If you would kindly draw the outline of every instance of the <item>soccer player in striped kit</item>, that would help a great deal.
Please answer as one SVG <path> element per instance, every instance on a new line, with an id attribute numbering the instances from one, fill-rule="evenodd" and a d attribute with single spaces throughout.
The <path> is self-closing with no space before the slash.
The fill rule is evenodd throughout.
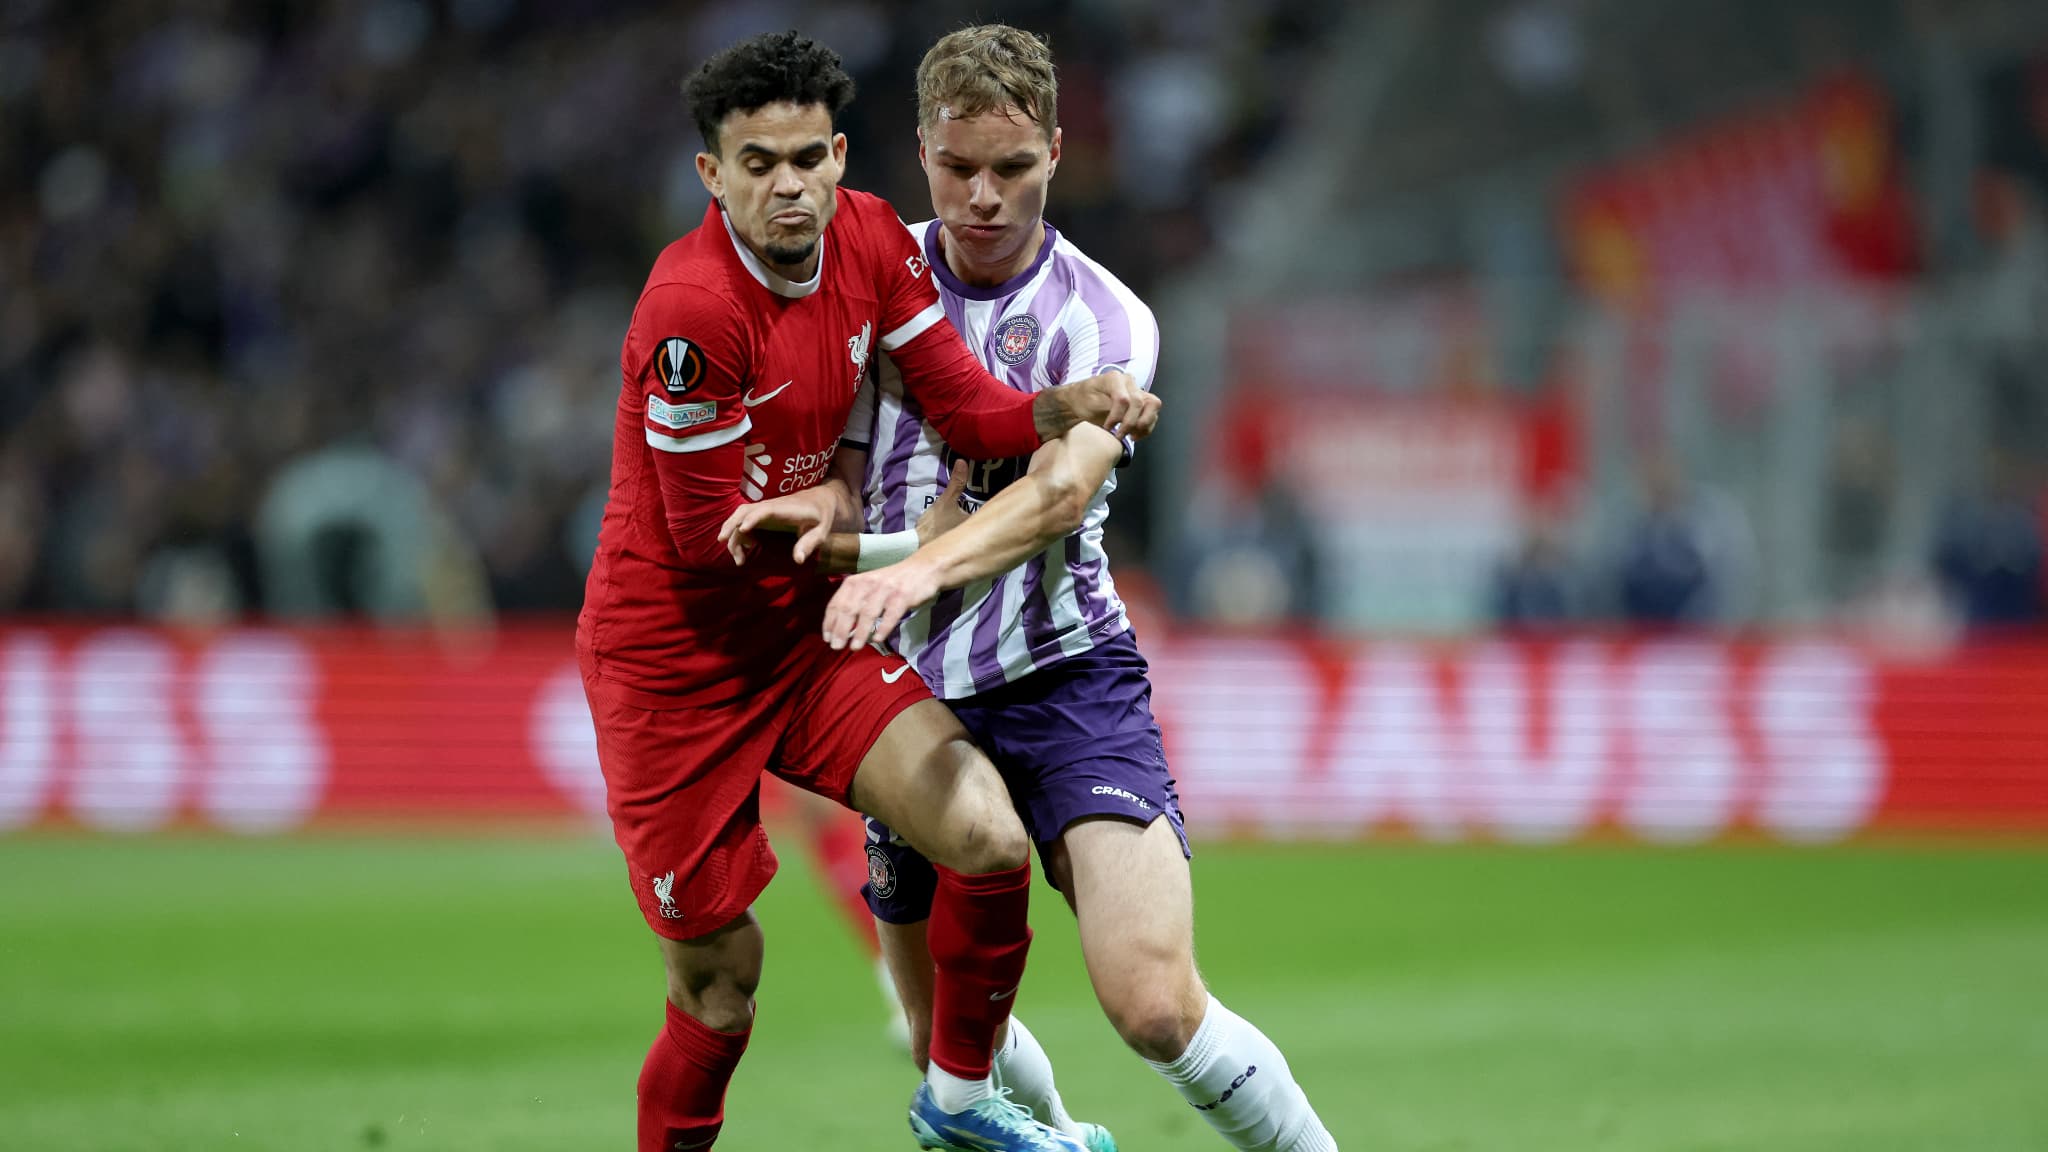
<path id="1" fill-rule="evenodd" d="M 852 570 L 825 613 L 824 634 L 835 649 L 893 638 L 893 648 L 961 719 L 1003 773 L 1053 882 L 1072 905 L 1097 998 L 1120 1035 L 1234 1148 L 1267 1152 L 1325 1152 L 1337 1148 L 1271 1040 L 1212 997 L 1194 966 L 1188 843 L 1150 702 L 1147 669 L 1111 580 L 1101 542 L 1114 468 L 1132 447 L 1103 427 L 1079 426 L 1025 458 L 956 461 L 884 356 L 855 409 L 834 479 L 860 491 L 866 533 L 855 535 L 778 513 L 773 501 L 740 510 L 725 525 L 737 559 L 762 525 L 799 529 L 798 563 L 817 553 L 827 569 Z M 1156 324 L 1147 305 L 1042 219 L 1046 190 L 1059 158 L 1054 67 L 1043 43 L 1018 29 L 994 25 L 955 31 L 930 49 L 918 69 L 920 155 L 939 218 L 912 228 L 950 320 L 996 377 L 1027 393 L 1106 371 L 1124 371 L 1149 390 L 1159 348 Z M 924 931 L 934 887 L 931 867 L 887 828 L 870 818 L 870 903 L 919 1042 L 930 1019 L 931 962 Z M 1115 1147 L 1107 1134 L 1065 1114 L 1044 1052 L 1014 1015 L 996 1056 L 996 1078 L 1042 1121 L 1081 1137 L 1097 1151 Z"/>
<path id="2" fill-rule="evenodd" d="M 1082 1145 L 1009 1104 L 990 1084 L 991 1057 L 1028 954 L 1029 841 L 996 770 L 924 684 L 873 651 L 831 650 L 815 629 L 834 589 L 819 574 L 772 555 L 741 572 L 730 565 L 720 530 L 733 510 L 774 491 L 852 518 L 854 507 L 823 485 L 873 354 L 888 351 L 947 434 L 987 455 L 1034 451 L 1081 419 L 1148 430 L 1159 405 L 1119 374 L 1023 396 L 992 377 L 946 321 L 925 261 L 886 202 L 840 185 L 848 145 L 833 119 L 851 100 L 854 85 L 831 50 L 792 31 L 750 38 L 714 54 L 684 88 L 705 147 L 695 160 L 712 199 L 702 223 L 657 256 L 622 342 L 611 487 L 576 637 L 612 822 L 643 917 L 659 940 L 667 984 L 664 1023 L 642 1066 L 637 1099 L 639 1152 L 711 1149 L 722 1131 L 726 1088 L 749 1043 L 766 942 L 752 905 L 778 867 L 759 819 L 759 781 L 768 772 L 857 811 L 887 813 L 941 865 L 930 935 L 939 973 L 929 1075 L 912 1099 L 915 1121 L 979 1152 L 1082 1152 Z"/>

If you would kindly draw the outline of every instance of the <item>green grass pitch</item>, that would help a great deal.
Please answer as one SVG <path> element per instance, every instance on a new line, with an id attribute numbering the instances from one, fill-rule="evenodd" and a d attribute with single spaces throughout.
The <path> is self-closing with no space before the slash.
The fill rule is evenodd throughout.
<path id="1" fill-rule="evenodd" d="M 1749 1150 L 2027 1152 L 2048 1149 L 2048 853 L 1983 849 L 1282 848 L 1210 845 L 1196 859 L 1201 961 L 1219 995 L 1274 1036 L 1346 1152 Z M 659 969 L 609 843 L 579 838 L 93 839 L 35 836 L 0 840 L 0 1148 L 30 1152 L 165 1150 L 317 1152 L 630 1149 L 634 1075 L 659 1018 Z M 761 907 L 770 946 L 755 1041 L 730 1093 L 725 1151 L 911 1148 L 902 1110 L 915 1081 L 905 1059 L 885 1045 L 873 975 L 793 851 Z M 1041 931 L 1019 1009 L 1053 1054 L 1074 1114 L 1111 1125 L 1128 1152 L 1222 1149 L 1197 1116 L 1118 1043 L 1092 1003 L 1065 908 L 1041 887 L 1033 913 Z"/>

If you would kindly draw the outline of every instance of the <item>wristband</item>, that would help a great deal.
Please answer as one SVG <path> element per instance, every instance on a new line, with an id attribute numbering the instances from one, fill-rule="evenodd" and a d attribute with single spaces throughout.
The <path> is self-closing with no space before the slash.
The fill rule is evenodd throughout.
<path id="1" fill-rule="evenodd" d="M 910 557 L 918 548 L 918 536 L 915 528 L 897 532 L 876 534 L 864 533 L 858 536 L 856 572 L 864 572 L 894 564 Z"/>

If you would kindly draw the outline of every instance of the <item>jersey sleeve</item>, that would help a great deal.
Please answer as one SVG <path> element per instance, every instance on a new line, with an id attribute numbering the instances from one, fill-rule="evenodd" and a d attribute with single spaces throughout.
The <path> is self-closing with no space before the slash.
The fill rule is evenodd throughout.
<path id="1" fill-rule="evenodd" d="M 935 282 L 921 248 L 909 229 L 890 217 L 876 227 L 882 238 L 876 246 L 880 252 L 883 319 L 881 349 L 890 353 L 937 326 L 947 326 L 947 321 Z M 887 216 L 887 208 L 881 208 L 877 215 Z"/>
<path id="2" fill-rule="evenodd" d="M 1060 384 L 1072 383 L 1107 371 L 1120 371 L 1130 376 L 1147 392 L 1153 389 L 1159 345 L 1157 322 L 1151 310 L 1122 284 L 1109 279 L 1102 284 L 1109 294 L 1107 307 L 1091 307 L 1085 302 L 1093 297 L 1087 293 L 1077 295 L 1069 313 L 1061 319 L 1067 339 L 1056 343 L 1055 359 L 1047 364 L 1049 376 Z M 1137 444 L 1130 436 L 1122 436 L 1123 451 L 1115 467 L 1126 468 L 1135 460 Z"/>
<path id="3" fill-rule="evenodd" d="M 741 319 L 726 299 L 692 285 L 668 284 L 652 287 L 642 299 L 629 332 L 623 367 L 627 389 L 623 402 L 641 405 L 643 431 L 658 478 L 665 520 L 681 562 L 689 568 L 731 567 L 732 559 L 716 536 L 725 519 L 741 504 L 742 445 L 753 426 L 741 398 L 749 368 Z"/>
<path id="4" fill-rule="evenodd" d="M 901 374 L 905 388 L 946 441 L 960 454 L 979 460 L 1029 455 L 1041 445 L 1032 414 L 1033 395 L 1006 387 L 973 355 L 944 313 L 933 278 L 918 245 L 905 228 L 893 220 L 881 231 L 883 318 L 880 350 L 890 355 Z"/>
<path id="5" fill-rule="evenodd" d="M 623 360 L 629 403 L 638 401 L 647 445 L 665 455 L 685 456 L 701 453 L 743 437 L 752 427 L 741 398 L 747 367 L 739 319 L 729 304 L 714 293 L 683 284 L 662 284 L 648 289 L 635 312 Z"/>
<path id="6" fill-rule="evenodd" d="M 1110 280 L 1103 285 L 1108 291 L 1108 303 L 1092 306 L 1083 303 L 1091 294 L 1078 295 L 1064 322 L 1067 338 L 1063 345 L 1065 363 L 1051 365 L 1053 377 L 1061 383 L 1070 383 L 1109 371 L 1123 371 L 1149 392 L 1153 387 L 1159 349 L 1159 335 L 1156 320 L 1148 306 L 1121 284 Z"/>

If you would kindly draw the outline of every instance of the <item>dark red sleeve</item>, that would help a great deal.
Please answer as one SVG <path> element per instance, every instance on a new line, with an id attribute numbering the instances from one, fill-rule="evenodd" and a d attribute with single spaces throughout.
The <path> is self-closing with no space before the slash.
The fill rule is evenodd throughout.
<path id="1" fill-rule="evenodd" d="M 934 281 L 915 240 L 891 215 L 876 231 L 882 235 L 879 282 L 883 287 L 883 336 L 879 344 L 900 370 L 906 389 L 953 450 L 972 459 L 995 459 L 1031 455 L 1041 444 L 1032 414 L 1033 394 L 1013 390 L 994 378 L 968 348 L 945 315 Z"/>
<path id="2" fill-rule="evenodd" d="M 995 379 L 969 350 L 951 324 L 943 317 L 922 335 L 890 352 L 908 391 L 951 449 L 971 459 L 998 459 L 1030 455 L 1042 445 L 1033 416 L 1033 394 L 1013 390 Z"/>
<path id="3" fill-rule="evenodd" d="M 659 482 L 665 521 L 682 565 L 693 569 L 730 568 L 734 562 L 717 538 L 718 529 L 742 501 L 740 490 L 743 450 L 752 425 L 741 399 L 749 367 L 743 319 L 724 297 L 695 285 L 663 284 L 647 290 L 634 317 L 623 358 L 628 388 L 624 401 L 642 406 L 645 438 Z"/>

